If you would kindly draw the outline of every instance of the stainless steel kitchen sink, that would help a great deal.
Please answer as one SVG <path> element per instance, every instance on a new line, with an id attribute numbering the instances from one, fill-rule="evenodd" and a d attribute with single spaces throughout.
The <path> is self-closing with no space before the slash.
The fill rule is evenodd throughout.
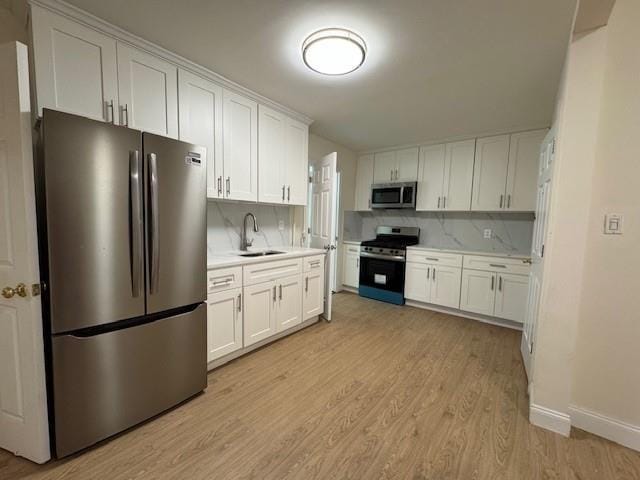
<path id="1" fill-rule="evenodd" d="M 272 250 L 266 250 L 268 251 L 254 252 L 244 253 L 239 255 L 239 256 L 244 257 L 258 257 L 272 255 L 283 254 L 287 252 L 276 251 Z"/>

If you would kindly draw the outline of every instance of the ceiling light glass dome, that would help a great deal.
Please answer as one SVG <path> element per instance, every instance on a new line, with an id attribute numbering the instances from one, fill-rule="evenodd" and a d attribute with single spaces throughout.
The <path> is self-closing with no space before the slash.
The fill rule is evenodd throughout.
<path id="1" fill-rule="evenodd" d="M 362 37 L 349 30 L 338 28 L 327 28 L 315 32 L 306 38 L 302 47 L 302 54 L 305 64 L 313 71 L 327 75 L 343 75 L 353 72 L 363 64 L 366 56 L 366 45 Z"/>

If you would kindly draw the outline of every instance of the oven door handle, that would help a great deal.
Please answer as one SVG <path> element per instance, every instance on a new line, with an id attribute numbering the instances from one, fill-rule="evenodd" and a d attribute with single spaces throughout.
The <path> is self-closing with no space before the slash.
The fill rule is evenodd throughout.
<path id="1" fill-rule="evenodd" d="M 371 258 L 385 260 L 389 260 L 389 261 L 405 263 L 405 261 L 406 261 L 404 256 L 391 256 L 365 252 L 361 252 L 360 255 L 361 258 Z"/>

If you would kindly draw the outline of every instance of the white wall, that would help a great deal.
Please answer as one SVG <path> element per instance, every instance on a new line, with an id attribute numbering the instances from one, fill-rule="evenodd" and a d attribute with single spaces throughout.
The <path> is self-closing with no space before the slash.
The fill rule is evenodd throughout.
<path id="1" fill-rule="evenodd" d="M 19 41 L 27 45 L 28 38 L 26 24 L 26 3 L 22 0 L 0 0 L 0 44 L 12 41 Z"/>
<path id="2" fill-rule="evenodd" d="M 640 57 L 637 52 L 640 41 L 640 3 L 636 0 L 617 0 L 608 26 L 575 37 L 570 47 L 557 118 L 558 146 L 552 198 L 550 233 L 546 246 L 545 270 L 535 353 L 531 400 L 533 404 L 549 409 L 574 425 L 640 450 L 640 278 L 636 272 L 640 263 L 640 202 L 638 193 L 640 181 Z M 624 236 L 603 235 L 604 212 L 623 213 L 626 219 Z"/>
<path id="3" fill-rule="evenodd" d="M 608 33 L 603 94 L 593 179 L 590 195 L 591 200 L 586 241 L 585 262 L 576 346 L 572 401 L 575 406 L 640 428 L 640 276 L 637 271 L 640 266 L 640 30 L 640 2 L 636 0 L 617 0 L 607 29 Z M 605 212 L 621 213 L 625 215 L 624 234 L 620 236 L 602 235 Z M 640 449 L 640 430 L 638 430 L 636 448 Z"/>
<path id="4" fill-rule="evenodd" d="M 319 159 L 324 156 L 333 152 L 337 152 L 337 169 L 341 174 L 340 202 L 340 206 L 338 226 L 338 234 L 339 238 L 337 256 L 337 284 L 338 290 L 341 289 L 342 273 L 342 258 L 341 241 L 343 237 L 344 214 L 345 210 L 353 210 L 355 203 L 355 182 L 357 161 L 357 157 L 356 153 L 345 147 L 315 134 L 310 134 L 309 139 L 309 157 L 312 159 Z"/>

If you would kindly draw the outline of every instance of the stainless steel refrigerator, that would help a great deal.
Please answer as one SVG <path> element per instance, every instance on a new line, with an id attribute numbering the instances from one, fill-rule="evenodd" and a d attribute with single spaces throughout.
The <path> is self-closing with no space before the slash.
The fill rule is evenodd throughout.
<path id="1" fill-rule="evenodd" d="M 47 109 L 43 112 L 36 165 L 44 324 L 46 334 L 47 374 L 52 447 L 57 457 L 66 456 L 152 417 L 202 391 L 206 386 L 206 153 L 205 148 L 163 137 Z"/>

